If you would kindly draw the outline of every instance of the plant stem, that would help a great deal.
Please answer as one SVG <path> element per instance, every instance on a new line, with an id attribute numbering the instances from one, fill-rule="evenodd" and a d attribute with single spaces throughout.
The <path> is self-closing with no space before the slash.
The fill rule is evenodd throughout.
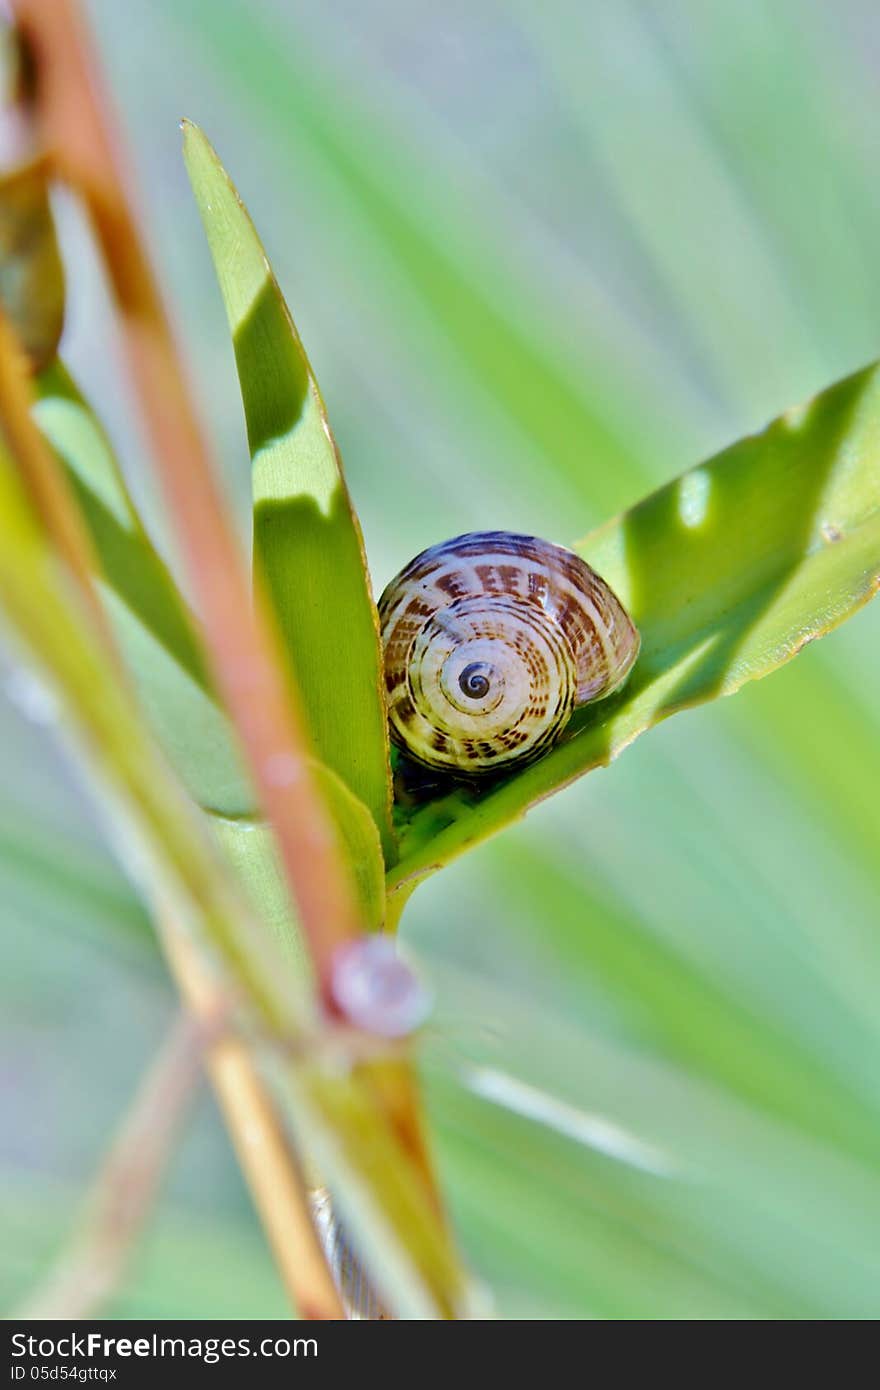
<path id="1" fill-rule="evenodd" d="M 361 927 L 350 869 L 340 850 L 334 826 L 309 763 L 310 747 L 297 692 L 285 675 L 275 625 L 258 581 L 254 603 L 244 561 L 230 524 L 166 314 L 125 189 L 125 165 L 116 148 L 113 129 L 74 0 L 12 0 L 34 74 L 34 113 L 46 154 L 55 172 L 84 199 L 112 282 L 130 371 L 152 443 L 155 460 L 199 603 L 208 654 L 253 775 L 260 802 L 275 832 L 281 859 L 328 1014 L 337 1011 L 332 989 L 333 964 L 339 947 L 360 935 Z M 376 1105 L 409 1154 L 436 1213 L 441 1206 L 424 1143 L 414 1084 L 404 1063 L 360 1070 Z"/>
<path id="2" fill-rule="evenodd" d="M 214 1038 L 207 1050 L 207 1067 L 241 1166 L 285 1286 L 303 1319 L 343 1319 L 345 1314 L 312 1221 L 307 1189 L 302 1170 L 267 1092 L 242 1041 L 231 1032 Z M 222 1008 L 220 993 L 186 937 L 165 920 L 163 935 L 167 957 L 179 988 L 191 1011 L 208 1026 Z"/>
<path id="3" fill-rule="evenodd" d="M 354 1069 L 345 1058 L 360 1036 L 339 1028 L 300 999 L 294 970 L 240 894 L 231 870 L 218 858 L 202 817 L 156 751 L 129 693 L 74 602 L 47 535 L 38 524 L 6 446 L 0 449 L 0 597 L 14 629 L 40 670 L 61 693 L 66 707 L 63 729 L 93 768 L 119 849 L 153 902 L 162 906 L 161 925 L 173 903 L 174 931 L 190 933 L 191 950 L 205 951 L 206 969 L 223 980 L 223 999 L 247 1034 L 246 1045 L 263 1059 L 303 1141 L 323 1165 L 362 1240 L 378 1230 L 390 1239 L 384 1249 L 391 1270 L 376 1270 L 377 1251 L 365 1251 L 378 1282 L 390 1295 L 389 1304 L 418 1316 L 453 1315 L 461 1304 L 465 1285 L 447 1234 L 438 1218 L 417 1155 L 401 1143 L 406 1127 L 381 1107 L 364 1078 L 365 1055 Z M 377 1055 L 377 1039 L 362 1035 L 379 1070 L 391 1059 L 386 1042 Z M 364 1211 L 366 1199 L 375 1199 L 373 1213 Z"/>
<path id="4" fill-rule="evenodd" d="M 200 604 L 209 654 L 252 771 L 263 808 L 274 826 L 283 863 L 326 1003 L 331 1003 L 330 978 L 335 950 L 360 932 L 353 887 L 331 821 L 308 763 L 308 741 L 298 701 L 275 657 L 277 637 L 262 595 L 253 604 L 243 558 L 225 509 L 170 326 L 126 193 L 125 166 L 117 151 L 106 107 L 74 0 L 15 0 L 14 11 L 35 66 L 35 115 L 54 170 L 82 196 L 90 215 L 113 285 L 129 365 L 152 442 L 156 463 Z"/>
<path id="5" fill-rule="evenodd" d="M 182 945 L 173 958 L 184 992 L 198 1012 L 179 1016 L 142 1083 L 85 1202 L 81 1222 L 67 1249 L 60 1255 L 42 1286 L 16 1310 L 15 1317 L 34 1320 L 80 1320 L 95 1315 L 118 1292 L 152 1207 L 187 1105 L 199 1080 L 203 1056 L 245 1176 L 287 1292 L 303 1319 L 343 1319 L 344 1311 L 313 1226 L 302 1173 L 265 1090 L 240 1040 L 223 1029 L 221 996 Z"/>
<path id="6" fill-rule="evenodd" d="M 115 652 L 104 610 L 94 588 L 93 577 L 98 568 L 92 545 L 63 473 L 57 466 L 53 454 L 31 415 L 32 393 L 24 352 L 11 325 L 0 310 L 0 422 L 11 451 L 15 455 L 33 504 L 73 578 L 89 615 L 104 643 L 115 657 Z"/>

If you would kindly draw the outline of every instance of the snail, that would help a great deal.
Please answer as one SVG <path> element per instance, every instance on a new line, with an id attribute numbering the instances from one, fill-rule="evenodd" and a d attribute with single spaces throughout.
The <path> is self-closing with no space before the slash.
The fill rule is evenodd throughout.
<path id="1" fill-rule="evenodd" d="M 610 586 L 573 552 L 535 537 L 498 531 L 470 533 L 428 548 L 413 559 L 387 586 L 378 602 L 391 740 L 418 764 L 463 778 L 494 776 L 537 759 L 555 744 L 575 708 L 609 696 L 624 683 L 638 655 L 641 637 Z"/>

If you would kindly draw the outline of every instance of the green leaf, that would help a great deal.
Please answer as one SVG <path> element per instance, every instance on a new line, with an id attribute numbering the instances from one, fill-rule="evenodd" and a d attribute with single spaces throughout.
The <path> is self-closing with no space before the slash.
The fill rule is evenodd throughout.
<path id="1" fill-rule="evenodd" d="M 578 712 L 562 742 L 543 760 L 482 793 L 461 788 L 413 811 L 401 829 L 401 858 L 390 879 L 391 888 L 404 888 L 523 814 L 530 806 L 592 768 L 607 764 L 640 734 L 677 711 L 737 690 L 747 681 L 765 676 L 862 607 L 880 587 L 880 368 L 872 366 L 848 378 L 655 493 L 581 542 L 576 548 L 614 587 L 640 629 L 643 648 L 629 683 L 616 697 Z"/>
<path id="2" fill-rule="evenodd" d="M 210 841 L 206 822 L 158 751 L 138 708 L 110 656 L 68 594 L 53 551 L 33 512 L 5 451 L 0 451 L 0 598 L 8 623 L 57 699 L 63 731 L 85 759 L 104 797 L 113 805 L 108 821 L 123 855 L 140 883 L 149 887 L 154 905 L 204 934 L 210 949 L 223 955 L 242 987 L 251 992 L 268 1023 L 283 1028 L 292 1022 L 284 981 L 289 979 L 277 952 L 269 951 L 262 932 L 245 907 Z"/>
<path id="3" fill-rule="evenodd" d="M 108 802 L 107 825 L 166 931 L 188 931 L 208 968 L 219 969 L 222 986 L 240 1006 L 248 1033 L 283 1046 L 283 1056 L 267 1045 L 265 1052 L 305 1151 L 315 1154 L 380 1290 L 394 1309 L 420 1317 L 455 1315 L 466 1295 L 464 1277 L 417 1168 L 356 1071 L 309 1049 L 315 1014 L 314 996 L 306 998 L 302 980 L 247 902 L 210 838 L 205 818 L 192 803 L 158 751 L 111 658 L 64 587 L 64 575 L 5 451 L 0 447 L 0 600 L 12 630 L 60 701 L 66 734 L 89 768 L 98 791 Z"/>
<path id="4" fill-rule="evenodd" d="M 216 836 L 250 900 L 283 948 L 296 961 L 298 977 L 311 978 L 311 967 L 285 881 L 273 832 L 265 822 L 257 820 L 212 818 Z M 385 873 L 381 846 L 376 825 L 363 803 L 359 802 L 335 773 L 319 764 L 312 764 L 325 801 L 333 816 L 347 860 L 351 867 L 364 925 L 371 930 L 377 930 L 383 925 L 385 914 Z"/>
<path id="5" fill-rule="evenodd" d="M 256 803 L 236 748 L 233 733 L 211 684 L 199 641 L 197 622 L 145 530 L 100 423 L 61 364 L 56 362 L 38 377 L 35 417 L 65 468 L 87 526 L 100 566 L 98 586 L 145 713 L 169 758 L 198 803 L 223 821 L 226 848 L 236 843 L 235 861 L 244 857 L 246 844 L 255 856 L 253 874 L 272 886 L 270 918 L 288 923 L 282 935 L 297 940 L 298 930 L 274 860 L 269 829 L 251 818 Z M 367 924 L 377 929 L 384 917 L 384 869 L 376 825 L 366 808 L 330 769 L 315 765 L 354 872 Z"/>
<path id="6" fill-rule="evenodd" d="M 249 216 L 209 142 L 198 128 L 184 121 L 184 156 L 210 247 L 233 338 L 253 466 L 255 568 L 267 584 L 302 695 L 319 759 L 337 773 L 373 814 L 389 862 L 395 853 L 390 816 L 391 794 L 380 638 L 359 525 L 351 504 L 321 395 L 288 309 Z"/>
<path id="7" fill-rule="evenodd" d="M 377 930 L 382 926 L 385 916 L 385 876 L 382 846 L 376 824 L 366 807 L 349 789 L 345 782 L 330 769 L 322 765 L 314 765 L 324 798 L 332 813 L 348 861 L 351 865 L 361 908 L 364 925 L 370 930 Z"/>
<path id="8" fill-rule="evenodd" d="M 140 57 L 156 84 L 178 84 L 203 111 L 234 101 L 235 166 L 245 170 L 252 148 L 266 169 L 258 212 L 283 283 L 295 285 L 301 326 L 322 325 L 331 352 L 320 372 L 346 452 L 378 582 L 427 543 L 479 525 L 509 525 L 561 539 L 581 533 L 772 414 L 875 354 L 880 313 L 871 68 L 858 45 L 837 43 L 828 6 L 737 6 L 694 0 L 660 7 L 612 6 L 529 9 L 526 34 L 504 8 L 456 23 L 463 62 L 482 72 L 479 107 L 462 102 L 441 44 L 416 67 L 399 61 L 401 35 L 418 36 L 426 7 L 256 7 L 241 0 L 159 0 Z M 651 1003 L 651 977 L 598 991 L 593 915 L 617 932 L 622 915 L 723 986 L 731 1007 L 765 1019 L 761 1040 L 781 1025 L 870 1089 L 876 1049 L 856 1027 L 875 1018 L 876 908 L 880 883 L 878 711 L 880 605 L 872 604 L 834 637 L 738 698 L 672 722 L 604 777 L 583 783 L 416 894 L 405 929 L 463 965 L 448 986 L 457 1044 L 467 1027 L 497 1036 L 494 1064 L 560 1095 L 559 1066 L 578 1067 L 582 1092 L 565 1087 L 567 1103 L 619 1124 L 669 1102 L 656 1070 L 679 1071 L 636 1005 Z M 681 1290 L 658 1255 L 656 1204 L 630 1208 L 584 1146 L 568 1152 L 491 1105 L 430 1087 L 438 1153 L 451 1189 L 456 1230 L 506 1317 L 719 1313 L 718 1288 L 753 1316 L 780 1316 L 766 1277 L 783 1262 L 824 1292 L 809 1305 L 817 1316 L 863 1316 L 878 1276 L 857 1254 L 878 1213 L 849 1175 L 828 1167 L 783 1232 L 770 1217 L 816 1151 L 808 1140 L 789 1145 L 782 1164 L 761 1145 L 743 1165 L 737 1202 L 718 1178 L 742 1146 L 742 1114 L 731 1113 L 663 1234 L 695 1277 Z M 209 362 L 222 340 L 208 281 L 181 253 L 178 209 L 169 197 L 153 205 L 173 275 L 177 312 Z M 612 1033 L 634 1005 L 626 1045 L 656 1063 L 643 1084 L 571 1035 L 550 1047 L 547 1028 L 563 1009 Z M 165 135 L 138 83 L 117 83 L 144 168 L 161 167 Z M 31 1000 L 49 1053 L 102 1077 L 42 991 Z M 477 953 L 488 983 L 511 968 L 511 923 L 518 918 L 521 992 L 501 1019 L 492 993 L 470 991 Z M 698 1017 L 669 984 L 669 1012 L 694 1058 L 712 1032 L 713 999 Z M 592 80 L 554 81 L 546 47 L 528 39 L 540 23 L 558 48 L 585 54 Z M 690 1172 L 696 1128 L 714 1119 L 693 1092 L 674 1116 L 682 1168 Z M 102 44 L 122 62 L 132 46 L 126 6 L 102 6 Z M 566 956 L 559 962 L 558 897 L 544 894 L 563 861 L 572 875 Z M 746 1291 L 731 1254 L 710 1239 L 721 1223 L 740 1242 L 756 1240 Z M 216 428 L 234 427 L 238 400 L 214 400 Z M 525 72 L 539 120 L 517 124 Z M 833 1213 L 841 1194 L 857 1209 L 855 1236 Z M 484 116 L 515 139 L 474 141 Z M 510 41 L 514 23 L 517 63 L 484 62 Z M 89 1129 L 62 1134 L 78 1161 Z M 91 958 L 68 994 L 89 995 Z M 608 41 L 586 54 L 584 24 Z M 614 50 L 627 62 L 602 68 L 601 54 Z M 593 1087 L 613 1081 L 610 1102 Z M 523 878 L 509 871 L 522 851 Z"/>
<path id="9" fill-rule="evenodd" d="M 126 664 L 133 677 L 141 704 L 160 742 L 197 802 L 227 816 L 253 813 L 255 802 L 226 718 L 214 694 L 199 641 L 196 621 L 143 527 L 103 429 L 63 366 L 57 361 L 38 376 L 35 418 L 63 465 L 86 524 L 100 566 L 99 589 Z"/>

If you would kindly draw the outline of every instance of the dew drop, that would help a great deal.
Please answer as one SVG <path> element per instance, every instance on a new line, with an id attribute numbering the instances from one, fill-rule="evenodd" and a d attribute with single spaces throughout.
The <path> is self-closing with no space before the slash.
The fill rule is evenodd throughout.
<path id="1" fill-rule="evenodd" d="M 405 1036 L 423 1023 L 430 1009 L 431 999 L 429 992 L 410 967 L 399 955 L 395 943 L 388 936 L 368 935 L 347 944 L 338 951 L 333 963 L 331 985 L 333 999 L 345 1017 L 358 1027 L 380 1036 L 392 1038 Z"/>

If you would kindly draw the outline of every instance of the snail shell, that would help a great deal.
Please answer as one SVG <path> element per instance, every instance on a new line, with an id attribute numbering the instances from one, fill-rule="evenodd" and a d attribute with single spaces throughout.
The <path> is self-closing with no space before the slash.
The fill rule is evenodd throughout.
<path id="1" fill-rule="evenodd" d="M 638 657 L 639 633 L 610 587 L 575 553 L 534 537 L 504 532 L 480 532 L 464 535 L 423 551 L 390 582 L 379 601 L 391 740 L 420 764 L 461 776 L 494 775 L 537 758 L 557 741 L 574 708 L 608 696 L 622 684 Z"/>

